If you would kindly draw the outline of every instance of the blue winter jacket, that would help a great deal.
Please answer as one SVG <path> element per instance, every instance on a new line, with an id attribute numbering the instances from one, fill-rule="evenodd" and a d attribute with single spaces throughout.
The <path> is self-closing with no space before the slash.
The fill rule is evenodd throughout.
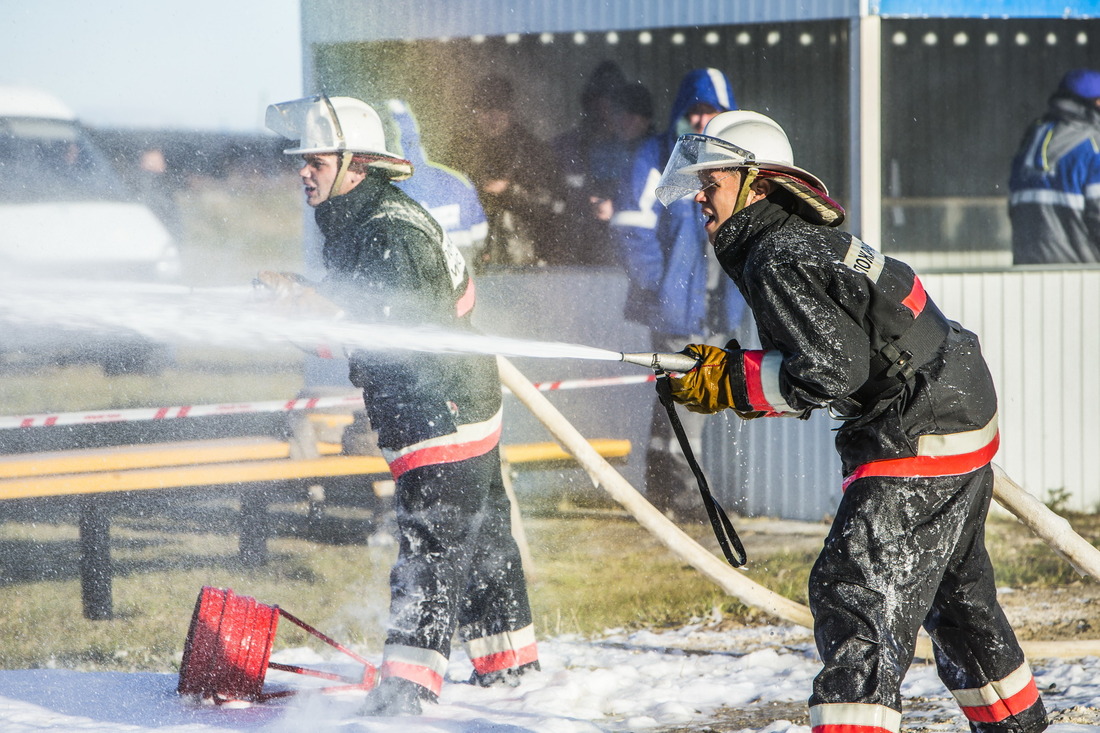
<path id="1" fill-rule="evenodd" d="M 408 106 L 402 100 L 389 100 L 387 106 L 397 129 L 396 149 L 414 166 L 414 176 L 395 184 L 428 211 L 441 225 L 453 244 L 468 258 L 482 248 L 488 229 L 487 219 L 474 186 L 464 174 L 429 160 L 422 146 L 418 123 Z"/>
<path id="2" fill-rule="evenodd" d="M 689 198 L 678 201 L 666 208 L 656 199 L 655 188 L 683 124 L 685 113 L 694 105 L 701 102 L 723 111 L 737 108 L 732 88 L 722 72 L 710 68 L 693 70 L 684 77 L 672 108 L 668 130 L 647 139 L 639 147 L 632 165 L 629 180 L 619 191 L 611 224 L 613 244 L 627 272 L 630 283 L 624 315 L 628 319 L 648 326 L 656 333 L 685 336 L 712 333 L 728 333 L 741 322 L 745 307 L 744 300 L 729 278 L 720 276 L 708 315 L 708 253 L 711 249 L 706 235 L 698 205 Z"/>
<path id="3" fill-rule="evenodd" d="M 1051 99 L 1049 112 L 1029 128 L 1013 161 L 1010 183 L 1010 217 L 1012 222 L 1014 262 L 1018 264 L 1054 263 L 1100 263 L 1100 110 L 1091 102 L 1066 93 L 1056 93 Z"/>

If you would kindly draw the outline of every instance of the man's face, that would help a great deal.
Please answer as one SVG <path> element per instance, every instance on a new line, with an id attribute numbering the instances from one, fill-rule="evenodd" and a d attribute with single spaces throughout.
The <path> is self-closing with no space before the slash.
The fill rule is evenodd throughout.
<path id="1" fill-rule="evenodd" d="M 312 153 L 303 155 L 304 164 L 298 172 L 304 187 L 307 204 L 312 207 L 316 207 L 331 197 L 333 184 L 339 171 L 340 161 L 338 154 L 322 154 Z M 348 171 L 337 194 L 343 194 L 350 190 L 362 180 L 363 175 Z"/>
<path id="2" fill-rule="evenodd" d="M 685 116 L 692 131 L 697 134 L 702 134 L 707 124 L 712 119 L 720 113 L 721 111 L 705 103 L 697 103 L 688 109 Z"/>
<path id="3" fill-rule="evenodd" d="M 695 196 L 694 201 L 700 204 L 701 212 L 704 217 L 704 228 L 712 246 L 719 228 L 734 213 L 743 177 L 740 170 L 706 170 L 699 173 L 699 179 L 703 187 Z"/>
<path id="4" fill-rule="evenodd" d="M 694 196 L 694 201 L 699 203 L 704 217 L 704 228 L 711 244 L 714 244 L 717 231 L 737 210 L 737 202 L 744 182 L 744 170 L 701 170 L 698 175 L 703 188 Z M 753 179 L 744 202 L 744 208 L 764 198 L 774 189 L 773 181 L 762 177 Z"/>

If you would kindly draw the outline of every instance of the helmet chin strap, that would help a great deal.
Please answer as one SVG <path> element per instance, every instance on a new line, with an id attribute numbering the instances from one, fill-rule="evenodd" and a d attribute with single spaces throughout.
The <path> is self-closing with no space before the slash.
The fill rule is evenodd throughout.
<path id="1" fill-rule="evenodd" d="M 736 213 L 745 208 L 748 196 L 751 190 L 751 186 L 758 176 L 759 168 L 746 168 L 744 174 L 741 187 L 738 196 L 733 213 Z"/>
<path id="2" fill-rule="evenodd" d="M 340 153 L 340 165 L 329 194 L 330 198 L 340 195 L 340 190 L 344 181 L 347 172 L 354 156 L 353 152 L 345 151 Z"/>

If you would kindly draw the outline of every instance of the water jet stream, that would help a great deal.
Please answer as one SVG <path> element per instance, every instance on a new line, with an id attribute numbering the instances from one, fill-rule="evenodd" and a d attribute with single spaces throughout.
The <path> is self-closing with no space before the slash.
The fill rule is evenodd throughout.
<path id="1" fill-rule="evenodd" d="M 619 361 L 623 358 L 619 352 L 576 344 L 528 340 L 445 329 L 440 327 L 360 323 L 313 318 L 299 318 L 273 313 L 270 306 L 256 301 L 249 289 L 192 289 L 169 286 L 134 286 L 126 283 L 100 284 L 50 281 L 16 285 L 6 282 L 0 302 L 0 322 L 33 331 L 40 329 L 59 329 L 103 336 L 136 333 L 155 342 L 189 342 L 234 348 L 262 349 L 289 343 L 309 348 L 339 345 L 348 350 L 406 350 L 441 353 L 461 353 L 524 357 Z"/>

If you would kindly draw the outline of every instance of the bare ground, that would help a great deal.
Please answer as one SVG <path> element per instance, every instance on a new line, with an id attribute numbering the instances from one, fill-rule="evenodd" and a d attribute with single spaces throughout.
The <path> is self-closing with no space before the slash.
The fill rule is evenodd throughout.
<path id="1" fill-rule="evenodd" d="M 1057 587 L 1002 588 L 998 596 L 1019 638 L 1024 641 L 1079 641 L 1083 639 L 1100 639 L 1100 583 L 1082 580 Z M 720 708 L 706 721 L 663 729 L 659 733 L 736 733 L 747 730 L 759 730 L 779 720 L 809 726 L 807 706 L 804 702 L 762 702 L 736 708 Z M 738 528 L 747 546 L 760 555 L 778 551 L 809 550 L 819 547 L 827 531 L 825 524 L 756 519 L 740 519 Z M 937 733 L 966 730 L 967 725 L 945 690 L 942 698 L 911 698 L 904 701 L 903 729 L 909 733 Z M 1100 727 L 1100 707 L 1079 706 L 1064 708 L 1058 706 L 1058 689 L 1042 690 L 1052 724 L 1073 724 Z M 1042 660 L 1032 659 L 1033 668 L 1042 665 Z"/>

